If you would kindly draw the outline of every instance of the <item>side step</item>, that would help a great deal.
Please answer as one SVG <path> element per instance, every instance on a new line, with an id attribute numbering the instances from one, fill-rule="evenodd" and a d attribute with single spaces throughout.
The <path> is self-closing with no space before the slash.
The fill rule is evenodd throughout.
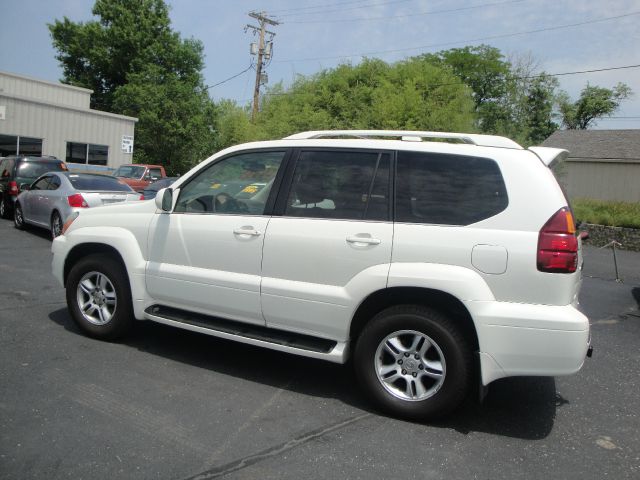
<path id="1" fill-rule="evenodd" d="M 153 321 L 214 336 L 300 355 L 323 359 L 338 363 L 345 363 L 346 343 L 334 341 L 307 335 L 269 328 L 263 326 L 234 321 L 160 305 L 152 305 L 145 310 L 146 318 Z"/>

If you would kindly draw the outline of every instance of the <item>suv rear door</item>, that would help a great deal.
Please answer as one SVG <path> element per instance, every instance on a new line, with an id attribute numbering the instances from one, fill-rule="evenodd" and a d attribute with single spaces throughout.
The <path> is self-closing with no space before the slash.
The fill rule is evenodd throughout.
<path id="1" fill-rule="evenodd" d="M 393 225 L 390 219 L 390 170 L 392 153 L 386 151 L 331 149 L 303 149 L 296 154 L 296 161 L 289 167 L 276 209 L 278 216 L 274 216 L 269 223 L 264 248 L 262 290 L 262 307 L 267 326 L 334 339 L 345 339 L 353 307 L 352 293 L 366 283 L 366 288 L 385 288 L 391 256 Z"/>

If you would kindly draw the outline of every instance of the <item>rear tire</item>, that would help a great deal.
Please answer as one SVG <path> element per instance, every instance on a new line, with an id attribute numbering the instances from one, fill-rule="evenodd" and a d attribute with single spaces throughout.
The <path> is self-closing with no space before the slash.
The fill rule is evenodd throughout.
<path id="1" fill-rule="evenodd" d="M 472 382 L 472 351 L 458 325 L 448 317 L 438 311 L 420 305 L 399 305 L 384 310 L 375 316 L 364 329 L 357 341 L 354 354 L 354 365 L 358 379 L 364 392 L 383 410 L 395 416 L 413 420 L 423 420 L 441 417 L 454 410 L 465 398 Z"/>
<path id="2" fill-rule="evenodd" d="M 63 225 L 62 220 L 60 214 L 56 211 L 54 211 L 51 217 L 51 222 L 50 227 L 51 231 L 52 239 L 54 239 L 62 234 Z"/>
<path id="3" fill-rule="evenodd" d="M 14 227 L 20 230 L 24 230 L 25 229 L 25 225 L 23 212 L 20 203 L 16 202 L 15 206 L 14 207 Z"/>
<path id="4" fill-rule="evenodd" d="M 103 340 L 114 340 L 123 336 L 131 326 L 133 321 L 133 313 L 129 281 L 125 269 L 122 264 L 110 256 L 102 254 L 95 254 L 83 258 L 73 266 L 68 276 L 66 284 L 66 296 L 68 308 L 74 321 L 85 334 L 91 337 Z"/>

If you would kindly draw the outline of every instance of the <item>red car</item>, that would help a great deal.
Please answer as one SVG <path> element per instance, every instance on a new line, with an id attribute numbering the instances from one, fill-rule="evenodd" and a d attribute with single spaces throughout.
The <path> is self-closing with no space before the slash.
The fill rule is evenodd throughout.
<path id="1" fill-rule="evenodd" d="M 112 174 L 123 182 L 127 184 L 137 192 L 141 192 L 151 183 L 166 177 L 166 174 L 163 166 L 159 165 L 133 164 L 126 164 L 121 166 Z"/>

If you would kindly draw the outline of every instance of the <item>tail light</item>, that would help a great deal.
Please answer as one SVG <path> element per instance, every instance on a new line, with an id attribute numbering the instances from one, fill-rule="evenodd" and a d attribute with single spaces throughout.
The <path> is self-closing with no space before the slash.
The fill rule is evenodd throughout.
<path id="1" fill-rule="evenodd" d="M 19 193 L 19 188 L 16 181 L 11 181 L 8 183 L 9 193 L 11 195 L 18 195 Z"/>
<path id="2" fill-rule="evenodd" d="M 77 211 L 71 214 L 66 221 L 63 226 L 61 234 L 64 235 L 74 221 L 78 218 L 79 214 Z"/>
<path id="3" fill-rule="evenodd" d="M 89 206 L 81 194 L 75 194 L 67 197 L 68 201 L 68 202 L 71 207 L 76 208 L 88 208 Z"/>
<path id="4" fill-rule="evenodd" d="M 139 200 L 145 200 L 144 194 L 141 194 L 139 198 Z"/>
<path id="5" fill-rule="evenodd" d="M 537 267 L 539 271 L 554 273 L 572 273 L 577 270 L 578 258 L 578 241 L 573 216 L 570 210 L 566 206 L 554 214 L 540 230 L 538 239 L 537 260 Z"/>

